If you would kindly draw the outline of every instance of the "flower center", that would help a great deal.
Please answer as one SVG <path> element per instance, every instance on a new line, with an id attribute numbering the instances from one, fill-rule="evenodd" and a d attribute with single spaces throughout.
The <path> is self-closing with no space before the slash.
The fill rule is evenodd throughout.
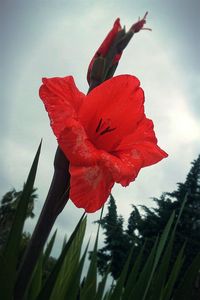
<path id="1" fill-rule="evenodd" d="M 96 133 L 100 135 L 103 135 L 110 132 L 114 131 L 117 128 L 113 128 L 109 127 L 111 126 L 111 120 L 109 119 L 104 120 L 106 121 L 101 120 L 103 119 L 101 118 L 98 124 L 96 129 Z"/>

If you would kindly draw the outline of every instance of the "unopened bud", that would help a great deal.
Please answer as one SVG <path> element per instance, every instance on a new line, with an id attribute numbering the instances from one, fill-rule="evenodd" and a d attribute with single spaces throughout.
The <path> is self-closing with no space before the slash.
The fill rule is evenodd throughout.
<path id="1" fill-rule="evenodd" d="M 97 57 L 94 61 L 91 72 L 90 79 L 93 80 L 97 81 L 101 81 L 104 76 L 105 66 L 105 59 L 103 57 L 99 56 L 100 57 Z"/>

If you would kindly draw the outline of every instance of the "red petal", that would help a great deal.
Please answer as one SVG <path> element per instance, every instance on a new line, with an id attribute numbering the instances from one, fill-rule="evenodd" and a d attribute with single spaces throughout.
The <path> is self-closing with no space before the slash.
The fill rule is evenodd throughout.
<path id="1" fill-rule="evenodd" d="M 89 138 L 97 148 L 102 149 L 109 152 L 114 150 L 124 137 L 134 131 L 137 127 L 138 122 L 144 117 L 144 108 L 143 104 L 144 100 L 144 95 L 143 91 L 139 86 L 140 82 L 136 77 L 128 75 L 121 75 L 106 81 L 89 93 L 86 97 L 84 104 L 81 108 L 79 113 L 79 117 L 84 127 Z M 110 120 L 110 128 L 117 128 L 111 132 L 102 135 L 96 134 L 96 129 L 101 119 L 104 121 Z"/>
<path id="2" fill-rule="evenodd" d="M 76 120 L 74 119 L 70 119 L 67 121 L 65 121 L 65 126 L 64 130 L 60 133 L 60 135 L 58 139 L 58 143 L 68 159 L 69 159 L 70 163 L 77 166 L 90 166 L 96 164 L 100 158 L 100 151 L 94 147 L 92 143 L 89 141 L 87 137 L 84 129 L 80 123 Z"/>
<path id="3" fill-rule="evenodd" d="M 101 208 L 107 199 L 109 195 L 114 184 L 114 182 L 109 172 L 108 172 L 103 168 L 97 165 L 91 167 L 80 167 L 70 166 L 70 172 L 71 176 L 70 183 L 70 198 L 76 206 L 80 208 L 84 208 L 88 213 L 94 212 Z"/>
<path id="4" fill-rule="evenodd" d="M 143 159 L 143 167 L 149 166 L 155 164 L 168 156 L 168 154 L 164 151 L 157 145 L 149 142 L 143 142 L 143 143 L 136 145 L 135 144 L 134 151 L 137 151 Z"/>
<path id="5" fill-rule="evenodd" d="M 114 181 L 121 184 L 121 185 L 126 186 L 131 182 L 134 181 L 138 174 L 138 173 L 142 166 L 142 161 L 140 156 L 135 157 L 134 153 L 129 152 L 118 152 L 117 155 L 113 155 L 105 152 L 101 154 L 101 164 L 108 170 L 109 170 L 112 175 Z"/>
<path id="6" fill-rule="evenodd" d="M 120 143 L 116 148 L 115 150 L 120 151 L 132 149 L 135 145 L 136 144 L 140 144 L 144 142 L 150 142 L 154 144 L 157 144 L 157 141 L 154 130 L 154 126 L 152 120 L 146 118 L 145 114 L 142 119 L 138 123 L 136 129 L 130 134 L 126 136 L 124 136 Z"/>
<path id="7" fill-rule="evenodd" d="M 122 28 L 121 27 L 120 20 L 118 17 L 115 22 L 112 29 L 108 34 L 98 49 L 96 53 L 97 55 L 97 53 L 103 56 L 104 58 L 107 53 L 115 38 L 117 34 Z"/>
<path id="8" fill-rule="evenodd" d="M 115 154 L 117 155 L 118 151 L 120 153 L 126 152 L 133 153 L 135 153 L 136 158 L 138 156 L 141 158 L 142 162 L 142 167 L 148 166 L 156 163 L 169 155 L 164 151 L 157 145 L 157 141 L 154 130 L 153 129 L 153 122 L 145 117 L 139 122 L 137 129 L 131 134 L 127 136 L 126 135 L 117 148 L 116 146 L 116 150 Z"/>
<path id="9" fill-rule="evenodd" d="M 63 78 L 56 77 L 47 79 L 48 78 L 43 78 L 43 84 L 40 88 L 39 95 L 42 100 L 49 115 L 51 126 L 53 130 L 56 137 L 59 137 L 60 133 L 65 127 L 65 122 L 70 118 L 76 118 L 78 110 L 82 103 L 85 95 L 79 91 L 75 84 L 72 76 L 68 76 Z"/>
<path id="10" fill-rule="evenodd" d="M 112 174 L 114 181 L 120 183 L 124 186 L 128 185 L 132 181 L 136 178 L 141 168 L 154 164 L 158 162 L 164 158 L 168 156 L 157 144 L 157 140 L 153 128 L 153 122 L 145 117 L 139 122 L 137 129 L 133 133 L 129 135 L 124 137 L 124 138 L 118 147 L 116 147 L 115 151 L 111 154 L 102 151 L 101 157 L 101 161 L 104 166 L 109 169 Z"/>
<path id="11" fill-rule="evenodd" d="M 112 29 L 108 34 L 96 52 L 90 63 L 88 69 L 87 78 L 88 84 L 90 81 L 90 75 L 91 71 L 94 61 L 98 56 L 102 56 L 105 57 L 116 36 L 118 32 L 122 29 L 121 27 L 120 20 L 121 19 L 117 18 L 114 24 Z M 119 56 L 117 56 L 117 60 L 115 60 L 115 62 L 119 60 L 121 55 Z"/>

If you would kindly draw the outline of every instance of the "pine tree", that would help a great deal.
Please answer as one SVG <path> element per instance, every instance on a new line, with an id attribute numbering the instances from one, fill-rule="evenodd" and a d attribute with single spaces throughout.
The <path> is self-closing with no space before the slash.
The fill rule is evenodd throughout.
<path id="1" fill-rule="evenodd" d="M 101 274 L 103 274 L 107 269 L 110 263 L 110 271 L 114 279 L 118 278 L 126 259 L 126 255 L 128 246 L 128 241 L 123 231 L 123 218 L 117 215 L 117 208 L 113 196 L 111 195 L 109 200 L 108 211 L 107 215 L 100 221 L 100 223 L 105 232 L 105 246 L 98 251 L 98 267 Z"/>
<path id="2" fill-rule="evenodd" d="M 200 250 L 200 155 L 196 160 L 192 162 L 192 167 L 188 174 L 184 183 L 178 183 L 178 188 L 174 192 L 162 194 L 160 198 L 155 198 L 153 199 L 157 206 L 156 208 L 152 209 L 143 206 L 143 210 L 145 211 L 146 215 L 140 223 L 138 229 L 143 241 L 147 239 L 149 240 L 149 250 L 153 242 L 158 234 L 162 232 L 173 210 L 178 214 L 182 205 L 185 196 L 187 195 L 187 201 L 177 228 L 176 232 L 172 263 L 172 265 L 181 246 L 186 242 L 185 253 L 185 261 L 183 271 L 184 272 Z"/>
<path id="3" fill-rule="evenodd" d="M 6 241 L 12 225 L 15 215 L 16 212 L 19 199 L 22 193 L 22 191 L 17 191 L 13 188 L 4 195 L 1 200 L 0 205 L 0 249 L 2 248 Z M 34 216 L 33 210 L 34 208 L 34 202 L 37 197 L 36 190 L 38 189 L 34 188 L 33 189 L 30 197 L 28 200 L 28 208 L 26 218 L 33 218 Z M 30 238 L 29 234 L 24 233 L 24 240 L 28 240 Z"/>
<path id="4" fill-rule="evenodd" d="M 129 217 L 128 222 L 127 228 L 125 232 L 129 241 L 130 247 L 134 245 L 136 247 L 142 246 L 141 245 L 141 238 L 138 229 L 142 220 L 141 214 L 140 213 L 138 209 L 135 205 L 132 205 L 133 209 Z"/>
<path id="5" fill-rule="evenodd" d="M 185 194 L 188 193 L 187 202 L 177 230 L 177 241 L 181 244 L 185 239 L 187 243 L 186 246 L 186 251 L 185 249 L 186 259 L 185 266 L 189 265 L 200 250 L 200 155 L 196 160 L 192 162 L 192 167 L 190 171 L 187 176 L 185 183 L 178 183 L 178 189 L 172 193 L 167 194 L 177 203 L 179 207 L 182 202 Z"/>

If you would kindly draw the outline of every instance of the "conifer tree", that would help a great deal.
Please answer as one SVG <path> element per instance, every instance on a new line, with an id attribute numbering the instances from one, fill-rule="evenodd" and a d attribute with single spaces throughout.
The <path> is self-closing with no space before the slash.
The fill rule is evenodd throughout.
<path id="1" fill-rule="evenodd" d="M 0 202 L 0 249 L 2 248 L 6 241 L 12 225 L 15 215 L 20 196 L 21 196 L 22 192 L 23 191 L 17 191 L 13 188 L 5 194 L 2 198 Z M 26 216 L 26 218 L 32 218 L 35 216 L 33 212 L 34 206 L 34 202 L 37 197 L 36 190 L 38 189 L 34 188 L 33 189 L 29 199 L 28 200 L 28 208 Z M 30 238 L 29 234 L 24 233 L 24 241 L 28 240 Z"/>
<path id="2" fill-rule="evenodd" d="M 117 209 L 115 201 L 111 194 L 109 201 L 108 208 L 108 212 L 106 216 L 100 221 L 100 223 L 105 232 L 105 246 L 98 251 L 98 267 L 101 274 L 105 272 L 108 267 L 108 262 L 110 265 L 110 271 L 114 279 L 118 278 L 121 270 L 125 262 L 128 244 L 127 238 L 123 231 L 123 218 L 117 215 Z"/>
<path id="3" fill-rule="evenodd" d="M 129 217 L 128 222 L 127 228 L 125 232 L 129 241 L 130 246 L 134 245 L 136 247 L 141 246 L 141 241 L 140 234 L 138 230 L 139 227 L 142 220 L 141 214 L 140 213 L 138 209 L 135 205 L 132 205 L 133 209 Z"/>
<path id="4" fill-rule="evenodd" d="M 185 261 L 183 271 L 187 268 L 200 250 L 200 156 L 192 162 L 192 167 L 189 172 L 184 183 L 178 183 L 178 188 L 174 192 L 162 194 L 160 198 L 154 198 L 154 201 L 158 207 L 151 209 L 143 206 L 143 210 L 145 211 L 146 215 L 139 224 L 138 229 L 143 241 L 147 239 L 149 240 L 149 248 L 150 248 L 157 235 L 162 231 L 173 210 L 178 214 L 186 194 L 187 196 L 187 200 L 176 231 L 175 242 L 172 262 L 173 263 L 181 246 L 186 242 L 185 253 Z"/>

